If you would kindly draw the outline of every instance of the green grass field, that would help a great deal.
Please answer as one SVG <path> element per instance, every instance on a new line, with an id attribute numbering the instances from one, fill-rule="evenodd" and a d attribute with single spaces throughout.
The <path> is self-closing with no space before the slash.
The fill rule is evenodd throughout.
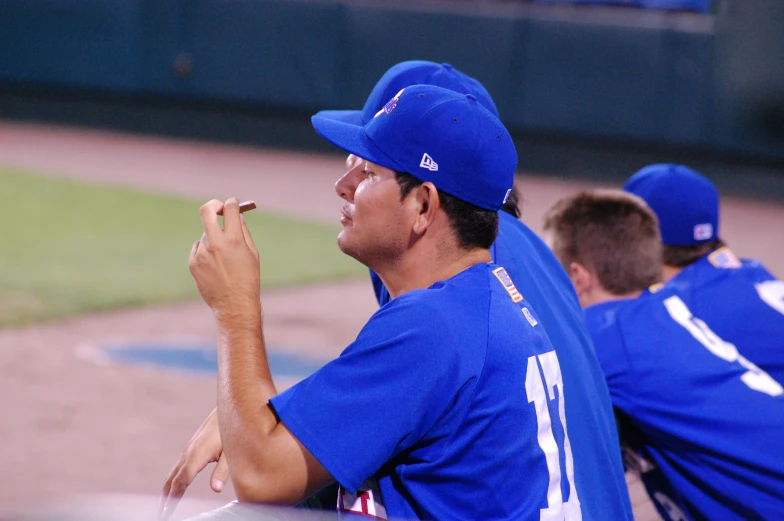
<path id="1" fill-rule="evenodd" d="M 188 256 L 193 243 L 202 233 L 198 210 L 202 202 L 172 197 L 152 195 L 127 189 L 103 187 L 0 169 L 0 315 L 0 325 L 19 324 L 91 311 L 199 298 L 187 267 Z M 256 210 L 246 214 L 246 221 L 260 251 L 263 288 L 304 283 L 365 274 L 364 268 L 338 250 L 335 241 L 338 228 L 317 223 L 267 215 Z"/>

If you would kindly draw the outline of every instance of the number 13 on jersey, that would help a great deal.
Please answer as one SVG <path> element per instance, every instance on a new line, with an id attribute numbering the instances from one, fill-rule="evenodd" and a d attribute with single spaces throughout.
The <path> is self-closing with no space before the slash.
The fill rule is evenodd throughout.
<path id="1" fill-rule="evenodd" d="M 565 401 L 562 376 L 558 359 L 555 351 L 550 351 L 541 355 L 528 357 L 525 385 L 528 402 L 534 404 L 538 430 L 538 443 L 545 455 L 549 478 L 547 497 L 547 508 L 540 510 L 540 521 L 581 521 L 582 517 L 574 476 L 574 461 L 568 434 L 565 413 Z M 559 448 L 553 433 L 552 422 L 547 403 L 556 398 L 555 391 L 556 387 L 558 391 L 558 415 L 563 431 L 563 445 L 564 463 L 569 493 L 568 501 L 564 502 L 562 491 L 562 478 Z M 542 370 L 540 375 L 539 364 Z"/>

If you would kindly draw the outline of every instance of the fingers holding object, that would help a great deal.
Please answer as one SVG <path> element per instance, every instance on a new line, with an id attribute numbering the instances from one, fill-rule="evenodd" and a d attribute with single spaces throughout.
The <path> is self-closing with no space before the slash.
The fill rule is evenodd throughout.
<path id="1" fill-rule="evenodd" d="M 226 200 L 223 207 L 223 228 L 228 237 L 238 237 L 241 232 L 241 223 L 239 205 L 239 201 L 233 197 Z"/>
<path id="2" fill-rule="evenodd" d="M 239 213 L 243 213 L 254 209 L 257 207 L 254 201 L 250 200 L 239 203 Z M 222 216 L 224 213 L 223 207 L 217 213 L 217 215 Z"/>
<path id="3" fill-rule="evenodd" d="M 250 236 L 241 214 L 247 211 L 255 209 L 256 205 L 254 201 L 245 201 L 241 203 L 236 203 L 236 198 L 231 198 L 225 202 L 223 209 L 217 213 L 224 216 L 224 231 L 233 234 L 241 232 L 245 238 L 245 241 L 249 247 L 254 247 L 252 240 L 248 240 Z M 240 215 L 239 219 L 236 215 Z"/>
<path id="4" fill-rule="evenodd" d="M 204 232 L 207 238 L 213 242 L 217 241 L 222 229 L 218 220 L 218 210 L 223 210 L 224 204 L 220 201 L 213 199 L 201 206 L 200 211 L 200 216 L 202 221 Z"/>

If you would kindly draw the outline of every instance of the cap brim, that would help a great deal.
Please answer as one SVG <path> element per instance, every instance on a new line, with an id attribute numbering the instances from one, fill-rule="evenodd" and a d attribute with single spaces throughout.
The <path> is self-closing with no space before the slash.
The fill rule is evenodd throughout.
<path id="1" fill-rule="evenodd" d="M 317 114 L 311 117 L 312 124 L 317 133 L 329 142 L 349 153 L 387 168 L 397 171 L 405 171 L 405 168 L 394 162 L 375 145 L 368 137 L 363 126 L 351 124 L 333 119 L 321 117 Z"/>
<path id="2" fill-rule="evenodd" d="M 362 112 L 358 110 L 324 110 L 317 113 L 314 117 L 316 117 L 334 120 L 361 126 L 365 123 L 362 119 Z"/>

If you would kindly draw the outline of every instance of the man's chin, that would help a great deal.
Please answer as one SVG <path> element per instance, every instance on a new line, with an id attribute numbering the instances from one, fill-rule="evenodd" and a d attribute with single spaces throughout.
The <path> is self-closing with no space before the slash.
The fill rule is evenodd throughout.
<path id="1" fill-rule="evenodd" d="M 345 254 L 361 262 L 362 262 L 358 255 L 357 249 L 353 248 L 350 242 L 346 236 L 346 231 L 345 229 L 337 236 L 337 244 L 340 250 Z"/>

